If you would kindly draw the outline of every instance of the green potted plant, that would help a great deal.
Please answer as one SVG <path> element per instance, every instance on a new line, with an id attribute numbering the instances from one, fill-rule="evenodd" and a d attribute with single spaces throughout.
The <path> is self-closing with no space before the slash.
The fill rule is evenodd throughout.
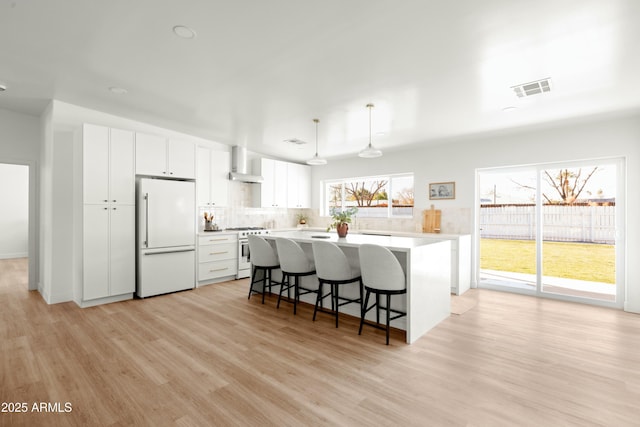
<path id="1" fill-rule="evenodd" d="M 339 237 L 346 237 L 348 230 L 348 224 L 351 223 L 351 217 L 357 213 L 357 208 L 351 207 L 343 210 L 336 208 L 331 208 L 330 212 L 333 222 L 327 227 L 327 231 L 332 230 L 330 229 L 335 228 L 337 232 Z"/>
<path id="2" fill-rule="evenodd" d="M 307 223 L 307 216 L 303 214 L 297 214 L 296 216 L 298 223 L 299 224 L 303 225 Z"/>

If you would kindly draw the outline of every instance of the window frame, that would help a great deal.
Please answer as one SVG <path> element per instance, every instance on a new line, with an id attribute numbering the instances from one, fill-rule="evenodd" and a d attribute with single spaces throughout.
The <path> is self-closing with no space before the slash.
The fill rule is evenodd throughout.
<path id="1" fill-rule="evenodd" d="M 332 185 L 340 184 L 341 188 L 340 201 L 339 206 L 334 206 L 342 211 L 349 206 L 345 205 L 347 195 L 346 190 L 346 183 L 356 181 L 387 180 L 386 190 L 387 194 L 387 207 L 385 216 L 363 216 L 360 212 L 356 215 L 361 218 L 400 219 L 414 218 L 415 212 L 415 174 L 412 172 L 404 172 L 406 173 L 387 174 L 331 179 L 321 180 L 321 191 L 322 193 L 321 216 L 331 216 L 330 211 L 331 207 L 328 198 L 329 187 Z M 398 214 L 393 215 L 393 200 L 394 188 L 392 184 L 394 178 L 400 178 L 402 177 L 410 177 L 413 182 L 413 186 L 414 196 L 411 214 L 406 215 Z"/>

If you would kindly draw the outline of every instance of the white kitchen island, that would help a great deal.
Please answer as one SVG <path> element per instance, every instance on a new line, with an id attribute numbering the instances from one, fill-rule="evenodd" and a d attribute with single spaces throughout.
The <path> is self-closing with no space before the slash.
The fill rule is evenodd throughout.
<path id="1" fill-rule="evenodd" d="M 391 250 L 398 259 L 406 274 L 407 282 L 407 296 L 398 296 L 393 303 L 393 307 L 407 311 L 407 317 L 392 321 L 392 326 L 406 331 L 406 339 L 408 343 L 413 343 L 433 327 L 450 315 L 451 259 L 451 243 L 447 241 L 435 241 L 429 238 L 350 234 L 345 238 L 338 238 L 337 234 L 313 231 L 276 231 L 261 237 L 274 241 L 276 237 L 285 237 L 298 242 L 309 257 L 313 258 L 312 241 L 328 241 L 338 244 L 352 263 L 359 263 L 358 247 L 363 244 L 374 244 L 386 247 Z M 341 312 L 360 317 L 360 312 L 356 305 L 350 304 L 341 308 Z M 315 294 L 304 295 L 302 300 L 311 304 L 315 303 Z M 315 275 L 301 278 L 308 281 L 317 281 Z M 374 317 L 376 312 L 372 311 L 367 315 Z"/>

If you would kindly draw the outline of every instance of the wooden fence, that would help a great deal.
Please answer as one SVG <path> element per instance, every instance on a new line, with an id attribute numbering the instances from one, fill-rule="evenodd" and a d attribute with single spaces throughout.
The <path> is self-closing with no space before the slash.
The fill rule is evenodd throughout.
<path id="1" fill-rule="evenodd" d="M 615 206 L 559 205 L 544 205 L 542 214 L 543 230 L 543 240 L 548 241 L 581 242 L 615 244 Z M 504 206 L 482 206 L 480 212 L 480 223 L 481 237 L 486 238 L 529 240 L 535 239 L 536 227 L 535 205 L 506 205 Z"/>

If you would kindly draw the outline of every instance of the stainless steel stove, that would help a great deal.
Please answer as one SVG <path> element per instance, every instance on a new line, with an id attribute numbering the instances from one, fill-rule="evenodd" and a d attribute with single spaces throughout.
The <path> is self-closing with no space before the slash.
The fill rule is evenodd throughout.
<path id="1" fill-rule="evenodd" d="M 234 227 L 225 229 L 225 231 L 238 231 L 238 272 L 236 276 L 237 279 L 250 277 L 251 273 L 251 263 L 248 239 L 248 235 L 258 235 L 269 234 L 270 231 L 262 227 Z"/>

